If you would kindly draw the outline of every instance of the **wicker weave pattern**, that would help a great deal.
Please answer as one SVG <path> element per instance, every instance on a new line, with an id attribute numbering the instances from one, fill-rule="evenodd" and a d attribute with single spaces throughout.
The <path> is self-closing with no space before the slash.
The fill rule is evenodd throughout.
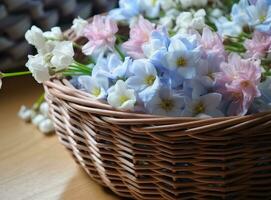
<path id="1" fill-rule="evenodd" d="M 263 113 L 249 116 L 199 120 L 194 118 L 170 118 L 114 111 L 110 106 L 93 100 L 88 94 L 74 89 L 67 80 L 53 80 L 45 84 L 46 96 L 60 141 L 69 149 L 75 159 L 95 181 L 109 188 L 120 196 L 144 200 L 165 199 L 171 200 L 179 199 L 183 200 L 190 199 L 235 199 L 239 200 L 258 199 L 271 199 L 271 113 Z"/>

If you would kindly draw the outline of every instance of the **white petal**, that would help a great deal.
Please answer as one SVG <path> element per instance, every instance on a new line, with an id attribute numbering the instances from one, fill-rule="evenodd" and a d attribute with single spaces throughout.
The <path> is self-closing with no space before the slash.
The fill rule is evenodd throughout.
<path id="1" fill-rule="evenodd" d="M 45 119 L 40 123 L 38 127 L 41 132 L 45 134 L 47 134 L 51 133 L 55 130 L 52 120 L 51 120 L 47 118 L 48 119 Z"/>
<path id="2" fill-rule="evenodd" d="M 21 106 L 21 107 L 18 113 L 18 116 L 25 121 L 28 122 L 32 119 L 31 118 L 32 111 L 25 106 Z"/>
<path id="3" fill-rule="evenodd" d="M 144 90 L 147 86 L 144 82 L 144 79 L 141 77 L 134 76 L 129 78 L 126 81 L 127 84 L 129 88 L 132 88 L 136 90 L 136 91 L 140 91 Z"/>
<path id="4" fill-rule="evenodd" d="M 41 114 L 47 117 L 49 116 L 49 106 L 47 102 L 43 102 L 40 106 L 40 108 L 39 109 Z"/>
<path id="5" fill-rule="evenodd" d="M 36 115 L 32 120 L 32 123 L 36 126 L 38 127 L 41 122 L 46 119 L 46 117 L 40 114 Z"/>

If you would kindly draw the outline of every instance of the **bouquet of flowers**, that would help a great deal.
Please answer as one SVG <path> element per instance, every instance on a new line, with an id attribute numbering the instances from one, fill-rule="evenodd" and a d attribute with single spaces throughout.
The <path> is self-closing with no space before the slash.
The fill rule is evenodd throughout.
<path id="1" fill-rule="evenodd" d="M 26 65 L 30 72 L 7 74 L 2 73 L 1 78 L 25 74 L 32 74 L 39 83 L 47 81 L 53 76 L 68 77 L 70 81 L 77 89 L 85 91 L 98 101 L 104 102 L 121 111 L 128 111 L 175 117 L 201 117 L 242 116 L 248 114 L 267 111 L 271 108 L 271 14 L 271 1 L 267 0 L 215 1 L 201 0 L 119 0 L 119 7 L 111 11 L 106 15 L 96 15 L 90 22 L 79 18 L 75 19 L 71 28 L 76 36 L 86 38 L 87 42 L 83 45 L 67 40 L 61 30 L 56 27 L 47 33 L 34 26 L 25 35 L 28 42 L 36 47 L 37 55 L 30 56 Z M 85 58 L 79 61 L 75 54 L 75 50 L 83 53 Z"/>

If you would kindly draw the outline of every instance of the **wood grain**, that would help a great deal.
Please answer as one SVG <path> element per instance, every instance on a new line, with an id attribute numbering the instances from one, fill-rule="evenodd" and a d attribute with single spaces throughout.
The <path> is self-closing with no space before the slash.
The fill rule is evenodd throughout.
<path id="1" fill-rule="evenodd" d="M 58 141 L 55 135 L 48 137 L 41 134 L 33 125 L 24 123 L 16 115 L 19 108 L 23 104 L 30 106 L 33 102 L 42 92 L 42 88 L 35 83 L 31 78 L 20 77 L 8 80 L 4 80 L 3 88 L 0 92 L 0 200 L 37 200 L 72 200 L 76 199 L 85 200 L 115 200 L 120 199 L 95 183 L 76 165 L 66 150 Z"/>

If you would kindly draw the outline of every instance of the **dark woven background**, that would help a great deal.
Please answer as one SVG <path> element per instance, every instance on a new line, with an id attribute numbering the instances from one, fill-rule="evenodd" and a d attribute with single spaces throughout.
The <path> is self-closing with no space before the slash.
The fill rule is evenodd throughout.
<path id="1" fill-rule="evenodd" d="M 25 32 L 33 25 L 37 25 L 45 31 L 56 25 L 60 26 L 64 29 L 70 26 L 73 19 L 78 16 L 85 18 L 98 13 L 107 11 L 116 5 L 116 0 L 0 0 L 0 71 L 6 71 L 23 70 L 27 56 L 32 50 L 25 40 L 24 37 Z"/>

